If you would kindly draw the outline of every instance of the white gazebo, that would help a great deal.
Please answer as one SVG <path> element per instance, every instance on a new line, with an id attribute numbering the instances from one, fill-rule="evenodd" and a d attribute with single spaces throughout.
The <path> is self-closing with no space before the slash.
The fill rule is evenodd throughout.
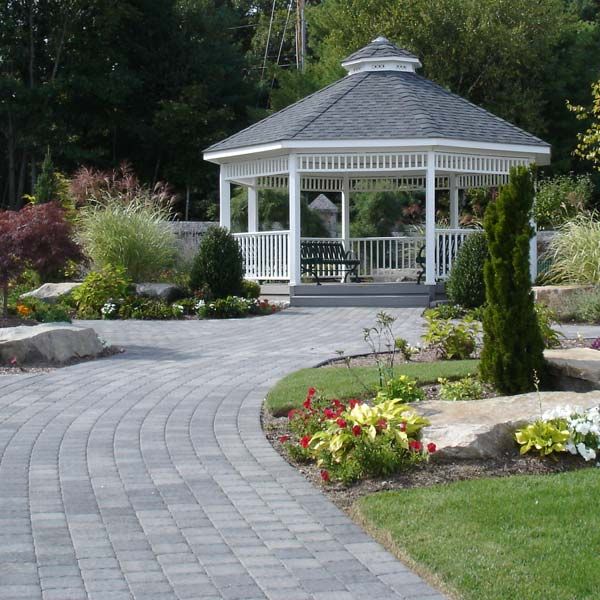
<path id="1" fill-rule="evenodd" d="M 207 149 L 203 158 L 220 165 L 220 225 L 230 227 L 230 184 L 245 186 L 248 190 L 248 233 L 237 234 L 246 260 L 246 277 L 257 280 L 286 281 L 293 287 L 301 283 L 301 192 L 342 193 L 341 240 L 347 250 L 353 250 L 361 262 L 359 273 L 365 279 L 377 271 L 412 268 L 423 242 L 425 246 L 425 285 L 432 287 L 446 277 L 462 240 L 471 230 L 459 228 L 459 191 L 470 188 L 496 187 L 506 182 L 511 167 L 536 163 L 543 166 L 550 161 L 550 147 L 547 143 L 420 76 L 415 71 L 422 65 L 416 56 L 380 37 L 344 60 L 342 64 L 349 73 L 344 78 Z M 350 235 L 349 200 L 353 192 L 408 191 L 425 190 L 425 236 L 351 239 Z M 257 218 L 260 189 L 287 189 L 289 194 L 289 230 L 261 232 Z M 450 228 L 436 228 L 436 190 L 448 190 L 450 199 Z M 535 243 L 532 239 L 532 273 L 536 266 Z M 325 270 L 335 279 L 341 274 L 334 269 Z"/>

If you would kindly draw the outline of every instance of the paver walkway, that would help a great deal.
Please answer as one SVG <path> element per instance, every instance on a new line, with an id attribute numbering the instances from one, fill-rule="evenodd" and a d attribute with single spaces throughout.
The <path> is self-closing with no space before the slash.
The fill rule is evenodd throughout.
<path id="1" fill-rule="evenodd" d="M 40 375 L 5 376 L 0 379 L 0 599 L 90 600 L 250 599 L 325 600 L 408 598 L 434 600 L 443 598 L 374 542 L 273 450 L 260 430 L 260 405 L 268 389 L 284 374 L 332 356 L 336 350 L 363 351 L 362 327 L 373 324 L 375 309 L 291 309 L 270 317 L 238 321 L 145 322 L 94 322 L 97 332 L 111 343 L 126 346 L 125 354 Z M 397 333 L 416 343 L 420 333 L 420 308 L 389 312 L 398 315 Z"/>

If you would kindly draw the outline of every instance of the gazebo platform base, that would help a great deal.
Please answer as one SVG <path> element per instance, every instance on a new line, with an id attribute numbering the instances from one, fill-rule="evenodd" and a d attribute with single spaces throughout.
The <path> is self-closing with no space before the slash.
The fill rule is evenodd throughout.
<path id="1" fill-rule="evenodd" d="M 290 306 L 333 307 L 372 307 L 389 308 L 412 307 L 428 307 L 435 301 L 444 298 L 444 284 L 439 284 L 435 286 L 419 285 L 412 283 L 326 283 L 320 286 L 313 284 L 306 284 L 290 286 Z"/>

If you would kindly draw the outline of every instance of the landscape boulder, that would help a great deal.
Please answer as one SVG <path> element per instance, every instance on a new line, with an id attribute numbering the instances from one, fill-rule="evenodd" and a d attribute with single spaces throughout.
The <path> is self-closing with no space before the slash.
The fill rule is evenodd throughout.
<path id="1" fill-rule="evenodd" d="M 64 364 L 76 359 L 97 357 L 105 350 L 105 346 L 92 328 L 86 328 L 68 324 L 47 323 L 34 326 L 22 326 L 7 328 L 0 328 L 0 364 L 6 364 L 15 359 L 19 365 L 38 364 Z"/>
<path id="2" fill-rule="evenodd" d="M 540 417 L 540 407 L 543 412 L 559 406 L 569 405 L 587 408 L 600 405 L 600 391 L 591 391 L 586 393 L 566 392 L 537 392 L 507 397 L 499 397 L 490 399 L 452 402 L 439 400 L 421 402 L 414 405 L 415 410 L 430 421 L 430 425 L 423 430 L 423 440 L 434 442 L 437 446 L 436 459 L 495 459 L 507 452 L 514 452 L 516 448 L 514 433 L 516 429 Z"/>
<path id="3" fill-rule="evenodd" d="M 25 293 L 20 296 L 22 298 L 32 298 L 51 303 L 57 302 L 61 296 L 68 294 L 81 285 L 81 283 L 75 282 L 64 282 L 60 283 L 45 283 L 35 290 Z"/>
<path id="4" fill-rule="evenodd" d="M 173 302 L 186 296 L 185 290 L 178 286 L 173 284 L 163 283 L 140 283 L 135 285 L 135 291 L 136 295 L 151 298 L 162 300 L 166 302 Z"/>

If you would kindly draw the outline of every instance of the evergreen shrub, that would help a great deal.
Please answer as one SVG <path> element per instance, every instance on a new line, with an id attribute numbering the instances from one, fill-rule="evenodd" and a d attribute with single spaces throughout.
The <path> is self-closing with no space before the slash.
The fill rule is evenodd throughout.
<path id="1" fill-rule="evenodd" d="M 488 255 L 487 239 L 484 233 L 476 233 L 468 236 L 464 241 L 459 250 L 448 279 L 446 289 L 449 299 L 453 304 L 457 304 L 467 308 L 476 308 L 485 304 L 485 288 L 483 272 L 485 261 Z"/>

